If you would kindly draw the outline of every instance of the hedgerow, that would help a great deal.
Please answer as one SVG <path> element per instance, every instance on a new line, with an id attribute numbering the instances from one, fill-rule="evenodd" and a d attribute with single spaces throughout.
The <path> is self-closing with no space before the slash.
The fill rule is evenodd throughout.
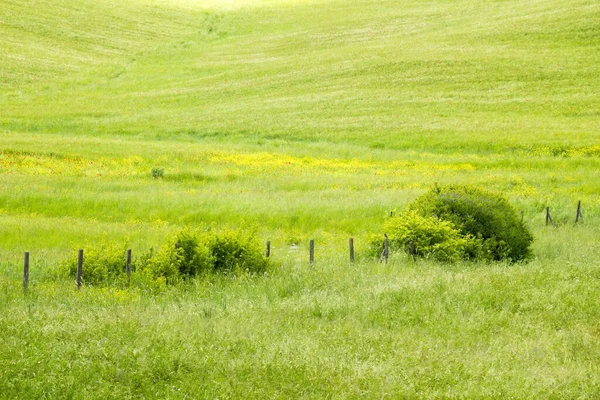
<path id="1" fill-rule="evenodd" d="M 136 259 L 132 265 L 132 280 L 146 286 L 154 287 L 177 283 L 190 278 L 213 273 L 226 273 L 237 272 L 260 273 L 266 272 L 271 264 L 270 260 L 263 255 L 263 250 L 258 240 L 253 234 L 239 230 L 228 230 L 218 233 L 183 230 L 167 236 L 164 243 L 156 251 L 152 249 Z M 83 283 L 93 285 L 109 285 L 116 282 L 123 283 L 128 281 L 125 269 L 125 248 L 114 243 L 104 241 L 94 244 L 88 244 L 85 249 L 83 275 Z M 77 265 L 77 257 L 71 256 L 63 262 L 63 269 L 72 277 L 76 277 Z"/>

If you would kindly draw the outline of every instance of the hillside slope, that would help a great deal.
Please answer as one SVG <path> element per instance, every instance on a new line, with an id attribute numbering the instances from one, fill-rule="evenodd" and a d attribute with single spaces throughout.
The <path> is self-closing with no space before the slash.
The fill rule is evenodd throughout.
<path id="1" fill-rule="evenodd" d="M 145 137 L 178 137 L 232 140 L 282 139 L 288 141 L 320 141 L 392 148 L 431 148 L 441 151 L 499 151 L 545 145 L 588 146 L 599 142 L 600 92 L 600 3 L 564 0 L 501 2 L 466 1 L 450 2 L 416 1 L 270 2 L 266 5 L 230 2 L 228 8 L 190 2 L 130 0 L 123 2 L 62 0 L 58 2 L 38 1 L 34 8 L 24 2 L 10 1 L 0 9 L 0 43 L 2 86 L 0 101 L 0 130 L 93 135 L 141 135 Z"/>

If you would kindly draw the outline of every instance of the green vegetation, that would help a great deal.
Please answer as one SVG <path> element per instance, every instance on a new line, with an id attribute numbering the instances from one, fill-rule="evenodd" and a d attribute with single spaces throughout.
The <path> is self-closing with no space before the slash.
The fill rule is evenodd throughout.
<path id="1" fill-rule="evenodd" d="M 401 214 L 391 219 L 385 225 L 384 230 L 390 234 L 389 247 L 391 251 L 403 251 L 408 254 L 417 257 L 430 258 L 440 261 L 452 262 L 467 258 L 467 248 L 477 245 L 471 235 L 462 235 L 451 222 L 435 217 L 424 217 L 413 211 Z M 381 254 L 381 238 L 375 238 L 375 242 L 370 247 L 377 250 L 376 255 Z"/>
<path id="2" fill-rule="evenodd" d="M 537 258 L 527 264 L 440 264 L 425 260 L 415 263 L 397 254 L 388 265 L 363 261 L 350 265 L 341 251 L 326 251 L 317 245 L 315 268 L 291 260 L 267 277 L 213 275 L 151 295 L 141 289 L 90 288 L 75 291 L 73 282 L 54 281 L 40 275 L 49 267 L 42 258 L 32 259 L 32 286 L 25 296 L 20 288 L 20 270 L 2 262 L 0 331 L 2 340 L 0 390 L 4 398 L 67 397 L 139 398 L 144 397 L 198 398 L 211 397 L 256 398 L 392 397 L 445 398 L 449 397 L 596 398 L 600 393 L 598 323 L 600 319 L 599 228 L 566 227 L 550 229 L 533 244 Z"/>
<path id="3" fill-rule="evenodd" d="M 475 397 L 598 398 L 600 391 L 598 311 L 600 212 L 600 4 L 587 0 L 510 1 L 211 0 L 39 0 L 34 3 L 4 0 L 0 9 L 0 346 L 0 398 L 106 398 Z M 471 185 L 502 194 L 520 212 L 535 238 L 529 263 L 416 261 L 405 254 L 394 254 L 388 266 L 366 259 L 371 235 L 379 235 L 392 209 L 399 213 L 434 185 Z M 228 257 L 235 248 L 263 254 L 263 242 L 247 242 L 241 233 L 219 241 L 193 236 L 177 251 L 170 233 L 207 226 L 226 233 L 242 228 L 271 243 L 275 266 L 259 278 Z M 137 268 L 155 277 L 192 275 L 169 286 L 123 285 L 124 250 L 132 248 Z M 64 271 L 73 266 L 73 247 L 86 249 L 84 280 L 111 283 L 76 290 Z M 23 251 L 32 251 L 31 286 L 27 294 L 20 291 Z M 310 237 L 316 239 L 316 264 L 309 269 L 305 247 Z M 355 237 L 358 264 L 347 264 L 347 238 Z M 584 223 L 574 226 L 576 200 L 582 200 Z M 548 205 L 558 228 L 544 226 L 544 211 Z M 229 274 L 207 274 L 213 261 Z M 422 220 L 448 237 L 454 233 Z"/>
<path id="4" fill-rule="evenodd" d="M 104 240 L 95 244 L 88 243 L 84 246 L 86 250 L 84 259 L 85 263 L 85 276 L 82 275 L 82 283 L 86 284 L 106 286 L 121 286 L 127 283 L 127 279 L 126 272 L 124 267 L 126 250 L 124 246 Z M 61 263 L 60 272 L 67 276 L 75 279 L 77 273 L 78 263 L 78 259 L 77 250 Z"/>
<path id="5" fill-rule="evenodd" d="M 435 241 L 441 245 L 450 240 L 456 240 L 450 233 L 456 227 L 457 231 L 454 236 L 458 234 L 465 240 L 461 247 L 458 243 L 454 246 L 462 248 L 457 251 L 463 251 L 466 258 L 480 260 L 498 260 L 523 261 L 530 255 L 530 246 L 534 238 L 524 222 L 519 219 L 518 213 L 503 196 L 470 186 L 457 186 L 437 187 L 416 199 L 408 208 L 423 218 L 433 218 L 449 222 L 450 226 L 443 226 L 444 230 L 438 229 L 439 232 L 447 232 L 448 237 L 437 237 Z M 403 229 L 402 241 L 410 240 L 410 230 Z M 438 226 L 442 228 L 441 224 L 429 223 L 431 229 Z M 422 220 L 418 225 L 422 225 L 427 220 Z M 407 214 L 414 219 L 413 214 Z"/>
<path id="6" fill-rule="evenodd" d="M 196 232 L 185 230 L 168 234 L 164 242 L 156 252 L 154 248 L 131 260 L 130 269 L 133 277 L 126 275 L 126 249 L 117 243 L 105 240 L 98 243 L 87 243 L 84 255 L 85 272 L 82 276 L 84 284 L 102 287 L 112 286 L 123 287 L 139 284 L 143 287 L 159 289 L 168 284 L 176 284 L 187 279 L 212 273 L 232 273 L 265 274 L 274 264 L 265 256 L 259 240 L 251 233 L 240 230 L 229 230 L 222 232 Z M 78 257 L 70 255 L 61 264 L 58 272 L 75 279 L 77 275 Z"/>
<path id="7" fill-rule="evenodd" d="M 265 257 L 262 245 L 253 235 L 241 230 L 229 231 L 209 235 L 207 239 L 207 245 L 209 253 L 214 260 L 214 265 L 212 270 L 216 272 L 228 272 L 245 271 L 251 273 L 263 273 L 269 270 L 269 260 Z"/>

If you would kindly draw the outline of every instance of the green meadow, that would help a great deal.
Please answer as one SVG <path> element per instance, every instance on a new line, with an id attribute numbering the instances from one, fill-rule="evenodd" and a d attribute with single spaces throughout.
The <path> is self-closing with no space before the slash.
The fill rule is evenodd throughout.
<path id="1" fill-rule="evenodd" d="M 484 1 L 250 0 L 2 0 L 0 16 L 0 398 L 599 398 L 600 392 L 600 4 L 587 0 Z M 382 233 L 383 222 L 436 184 L 470 184 L 504 194 L 520 212 L 536 238 L 529 263 L 439 263 L 393 254 L 388 265 L 366 257 L 369 235 Z M 265 277 L 239 274 L 199 278 L 156 292 L 139 288 L 76 286 L 58 267 L 75 249 L 114 240 L 138 254 L 161 245 L 166 235 L 183 228 L 216 229 L 241 228 L 254 231 L 261 241 L 271 240 L 275 265 Z M 30 289 L 21 289 L 23 254 L 31 251 Z M 349 237 L 355 238 L 357 263 L 349 264 L 347 251 Z M 308 264 L 308 240 L 316 241 L 316 263 Z M 582 200 L 583 223 L 574 224 L 577 201 Z M 556 226 L 545 226 L 545 207 L 549 207 Z"/>

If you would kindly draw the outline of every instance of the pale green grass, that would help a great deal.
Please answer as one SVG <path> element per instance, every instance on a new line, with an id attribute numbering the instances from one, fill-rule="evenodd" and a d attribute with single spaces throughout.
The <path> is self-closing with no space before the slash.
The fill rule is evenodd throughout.
<path id="1" fill-rule="evenodd" d="M 6 0 L 0 8 L 0 347 L 0 398 L 596 398 L 600 396 L 599 341 L 600 96 L 600 5 L 592 1 L 315 1 L 67 0 L 29 2 Z M 390 210 L 398 211 L 434 184 L 470 183 L 504 193 L 524 215 L 536 238 L 530 264 L 439 264 L 411 261 L 395 254 L 387 267 L 364 258 L 367 234 L 378 233 Z M 265 277 L 216 277 L 179 286 L 157 294 L 140 289 L 86 288 L 79 292 L 58 271 L 58 262 L 73 250 L 107 238 L 127 245 L 138 255 L 159 244 L 172 229 L 208 226 L 248 226 L 273 245 L 273 256 L 283 264 Z M 24 295 L 20 288 L 23 251 L 32 251 L 31 289 Z M 359 263 L 352 267 L 345 258 L 350 235 L 356 238 Z M 317 240 L 317 263 L 309 269 L 306 247 L 310 238 Z M 577 200 L 583 200 L 584 223 L 573 227 Z M 544 227 L 544 209 L 549 205 L 558 227 Z M 164 168 L 164 179 L 150 177 L 154 167 Z"/>
<path id="2" fill-rule="evenodd" d="M 378 146 L 461 151 L 498 151 L 544 145 L 581 146 L 598 144 L 598 59 L 600 6 L 590 1 L 450 2 L 330 2 L 239 9 L 230 11 L 167 7 L 168 3 L 120 2 L 117 9 L 112 2 L 83 2 L 77 8 L 65 0 L 60 5 L 46 4 L 43 16 L 19 1 L 3 8 L 4 53 L 17 60 L 2 66 L 7 84 L 7 95 L 0 99 L 0 126 L 6 130 L 90 134 L 120 134 L 168 138 L 180 135 L 224 141 L 283 139 L 289 141 L 318 141 Z M 30 50 L 39 38 L 55 37 L 57 41 L 43 46 L 53 52 L 42 58 Z M 47 61 L 31 81 L 19 75 L 30 71 L 29 60 Z M 80 46 L 77 35 L 91 36 L 85 44 Z M 32 39 L 21 37 L 21 30 L 31 31 Z M 14 41 L 22 47 L 7 48 Z M 58 14 L 64 23 L 51 19 Z M 75 52 L 62 55 L 63 48 Z"/>

